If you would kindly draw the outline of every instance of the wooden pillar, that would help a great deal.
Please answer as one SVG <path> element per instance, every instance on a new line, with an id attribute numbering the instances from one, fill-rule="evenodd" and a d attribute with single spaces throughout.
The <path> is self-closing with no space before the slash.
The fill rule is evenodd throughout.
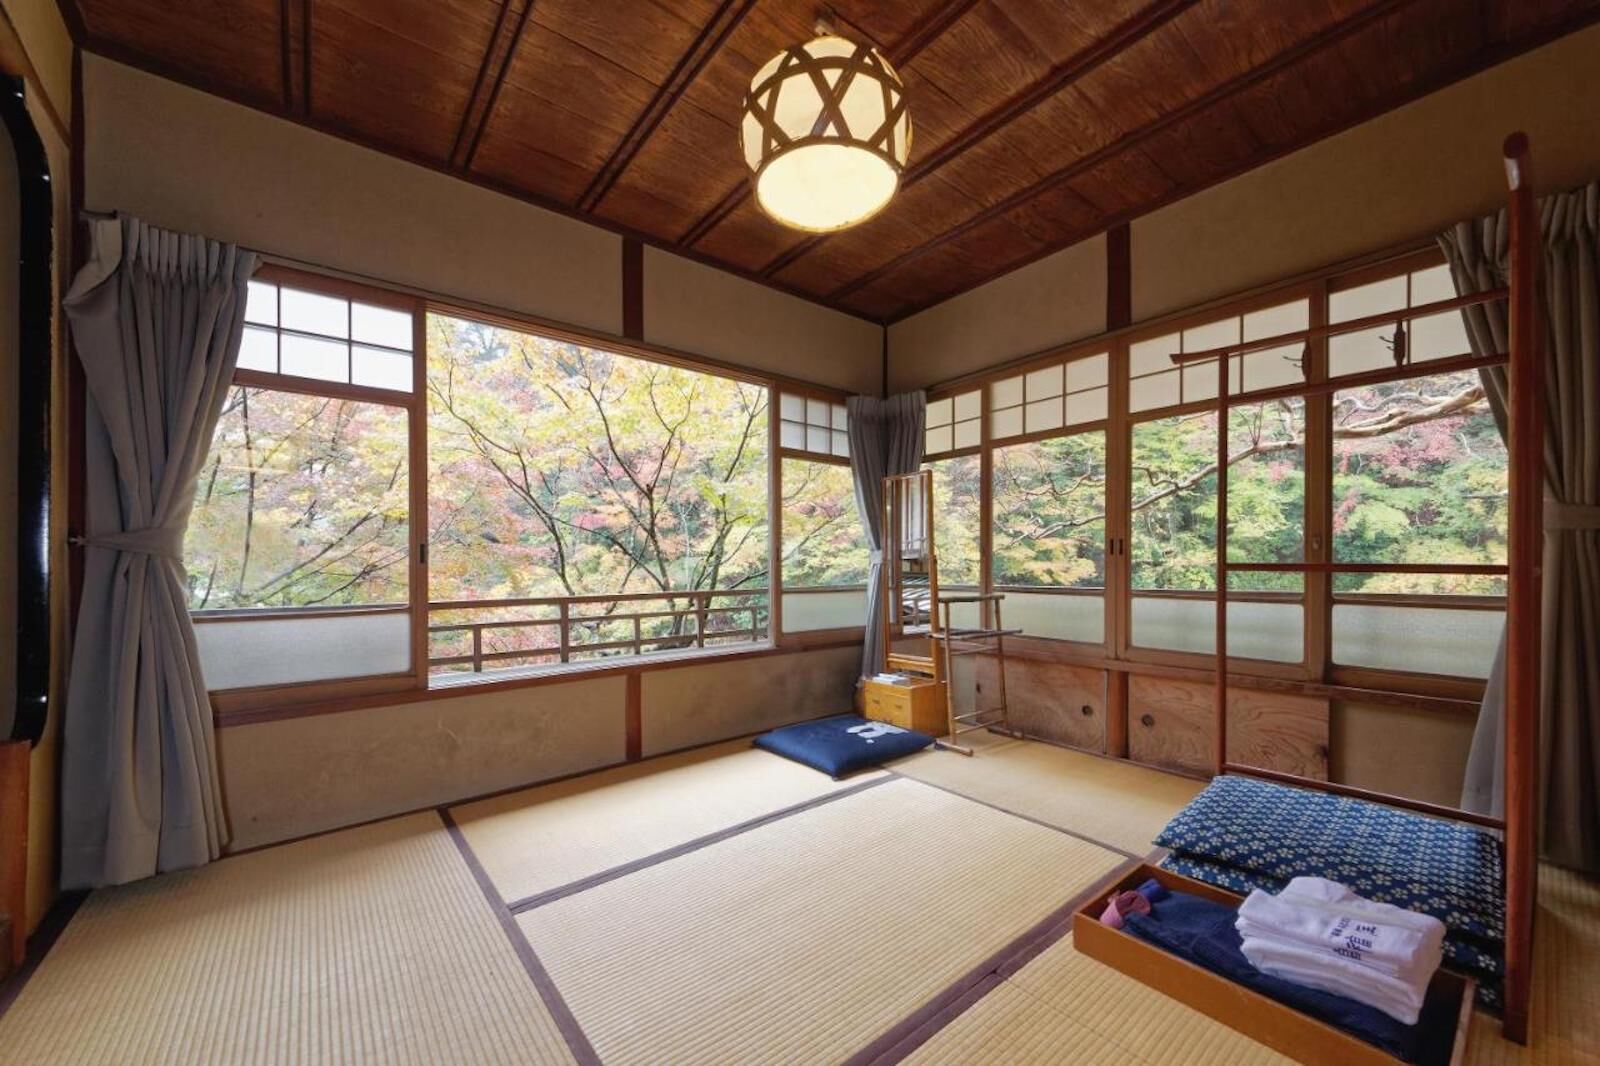
<path id="1" fill-rule="evenodd" d="M 1538 724 L 1540 704 L 1545 396 L 1536 283 L 1539 224 L 1533 197 L 1527 138 L 1519 132 L 1506 139 L 1504 153 L 1510 193 L 1509 423 L 1510 487 L 1505 675 L 1505 813 L 1506 878 L 1504 1031 L 1509 1040 L 1527 1042 L 1532 988 L 1532 960 L 1537 881 Z"/>

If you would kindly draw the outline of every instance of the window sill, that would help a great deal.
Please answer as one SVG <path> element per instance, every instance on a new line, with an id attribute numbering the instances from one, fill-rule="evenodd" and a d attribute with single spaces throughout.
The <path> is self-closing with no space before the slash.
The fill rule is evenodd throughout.
<path id="1" fill-rule="evenodd" d="M 751 643 L 723 648 L 665 652 L 592 661 L 430 677 L 426 687 L 416 686 L 381 692 L 328 696 L 325 683 L 314 683 L 321 691 L 315 698 L 296 691 L 299 686 L 212 693 L 215 726 L 223 728 L 443 699 L 461 698 L 486 692 L 544 685 L 581 682 L 666 669 L 682 669 L 700 665 L 857 646 L 862 642 L 859 628 L 852 635 L 846 632 L 833 639 Z M 227 706 L 246 691 L 261 698 Z"/>

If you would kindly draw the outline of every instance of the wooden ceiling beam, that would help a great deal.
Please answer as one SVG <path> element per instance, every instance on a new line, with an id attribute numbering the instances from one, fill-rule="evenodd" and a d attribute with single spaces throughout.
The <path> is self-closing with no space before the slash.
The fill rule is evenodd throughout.
<path id="1" fill-rule="evenodd" d="M 940 10 L 925 20 L 893 46 L 884 50 L 886 57 L 897 68 L 907 65 L 975 6 L 978 0 L 950 0 Z M 752 191 L 749 180 L 746 176 L 681 235 L 677 243 L 690 248 L 701 240 L 749 197 Z"/>
<path id="2" fill-rule="evenodd" d="M 907 188 L 927 177 L 971 148 L 1134 45 L 1194 5 L 1199 0 L 1156 0 L 1131 16 L 1106 35 L 1057 65 L 1031 85 L 980 117 L 934 151 L 908 168 L 902 180 L 902 187 Z M 763 276 L 773 276 L 838 233 L 809 237 L 776 257 L 759 271 Z"/>
<path id="3" fill-rule="evenodd" d="M 491 117 L 535 4 L 535 0 L 526 0 L 513 24 L 511 14 L 517 0 L 504 0 L 461 121 L 448 163 L 450 169 L 463 172 L 469 171 Z"/>
<path id="4" fill-rule="evenodd" d="M 827 302 L 837 302 L 903 266 L 985 224 L 1011 213 L 1044 193 L 1058 187 L 1137 147 L 1167 130 L 1341 42 L 1379 21 L 1414 0 L 1380 0 L 1372 5 L 1235 78 L 1224 82 L 1206 93 L 1060 169 L 1033 184 L 980 211 L 924 243 L 901 254 L 827 293 Z"/>
<path id="5" fill-rule="evenodd" d="M 722 0 L 715 14 L 705 25 L 597 173 L 576 204 L 578 210 L 587 213 L 593 211 L 609 192 L 670 111 L 754 5 L 755 0 Z"/>

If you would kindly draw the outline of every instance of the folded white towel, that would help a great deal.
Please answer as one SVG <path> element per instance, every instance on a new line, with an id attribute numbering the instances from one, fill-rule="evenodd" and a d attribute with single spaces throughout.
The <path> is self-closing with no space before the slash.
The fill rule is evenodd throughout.
<path id="1" fill-rule="evenodd" d="M 1291 942 L 1250 938 L 1243 942 L 1242 951 L 1248 961 L 1262 972 L 1294 983 L 1345 997 L 1372 1007 L 1407 1025 L 1415 1024 L 1419 1017 L 1427 986 L 1426 979 L 1419 983 L 1383 974 L 1357 963 Z"/>
<path id="2" fill-rule="evenodd" d="M 1437 919 L 1359 897 L 1341 884 L 1319 878 L 1296 878 L 1277 896 L 1256 890 L 1242 903 L 1236 923 L 1246 958 L 1264 973 L 1363 1002 L 1407 1024 L 1415 1023 L 1432 976 L 1442 961 L 1444 926 Z"/>
<path id="3" fill-rule="evenodd" d="M 1325 903 L 1291 895 L 1287 890 L 1277 897 L 1256 890 L 1241 905 L 1236 926 L 1242 936 L 1272 938 L 1295 942 L 1311 948 L 1320 948 L 1389 975 L 1406 975 L 1421 970 L 1431 974 L 1442 958 L 1443 925 L 1435 920 L 1421 915 L 1432 927 L 1397 918 L 1384 905 L 1356 906 L 1367 901 Z"/>

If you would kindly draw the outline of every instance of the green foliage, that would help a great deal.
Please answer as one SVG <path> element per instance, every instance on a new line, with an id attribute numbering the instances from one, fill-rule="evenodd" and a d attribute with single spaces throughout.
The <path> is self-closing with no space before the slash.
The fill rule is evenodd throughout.
<path id="1" fill-rule="evenodd" d="M 868 552 L 865 535 L 856 503 L 851 468 L 840 464 L 785 458 L 781 464 L 783 511 L 782 571 L 785 589 L 860 584 L 868 577 Z"/>
<path id="2" fill-rule="evenodd" d="M 767 560 L 767 391 L 747 383 L 440 315 L 430 315 L 428 348 L 430 577 L 434 599 L 470 599 L 733 588 L 764 583 Z"/>
<path id="3" fill-rule="evenodd" d="M 406 415 L 400 408 L 238 386 L 230 391 L 198 484 L 184 549 L 191 609 L 406 603 L 409 522 Z"/>
<path id="4" fill-rule="evenodd" d="M 939 581 L 942 586 L 977 586 L 980 576 L 981 459 L 977 454 L 935 460 L 925 465 L 933 471 L 934 532 Z"/>
<path id="5" fill-rule="evenodd" d="M 1104 587 L 1105 434 L 1092 432 L 995 449 L 993 462 L 995 523 L 992 551 L 995 583 L 1043 587 Z"/>

